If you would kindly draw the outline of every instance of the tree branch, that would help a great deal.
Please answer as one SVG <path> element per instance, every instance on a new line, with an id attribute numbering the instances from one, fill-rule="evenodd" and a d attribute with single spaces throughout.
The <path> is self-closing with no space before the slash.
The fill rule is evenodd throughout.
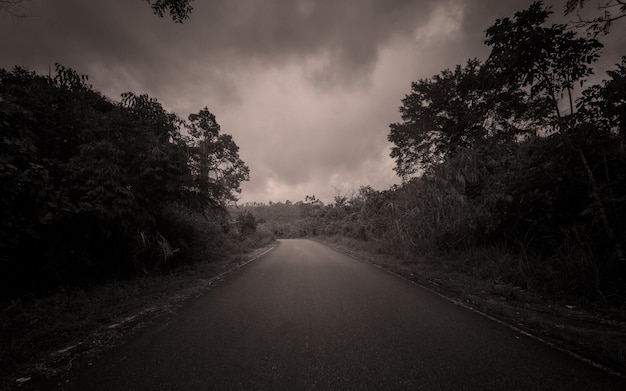
<path id="1" fill-rule="evenodd" d="M 30 7 L 25 4 L 31 0 L 0 0 L 0 12 L 7 16 L 7 15 L 14 18 L 19 19 L 25 18 L 30 16 Z"/>
<path id="2" fill-rule="evenodd" d="M 610 31 L 612 24 L 618 20 L 626 17 L 626 0 L 608 0 L 604 3 L 599 4 L 597 9 L 603 13 L 602 15 L 592 19 L 583 18 L 578 10 L 583 8 L 587 2 L 587 0 L 568 0 L 565 7 L 565 14 L 568 15 L 576 10 L 576 15 L 578 20 L 572 22 L 575 28 L 584 28 L 595 37 L 599 35 L 607 35 Z M 616 16 L 612 13 L 616 7 L 620 13 Z"/>

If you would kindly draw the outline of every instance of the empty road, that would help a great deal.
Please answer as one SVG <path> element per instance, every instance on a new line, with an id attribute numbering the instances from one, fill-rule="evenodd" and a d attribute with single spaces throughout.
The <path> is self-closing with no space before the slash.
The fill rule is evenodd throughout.
<path id="1" fill-rule="evenodd" d="M 185 307 L 170 321 L 148 327 L 89 366 L 80 365 L 64 388 L 75 390 L 585 390 L 625 390 L 626 386 L 622 379 L 612 376 L 462 307 L 456 305 L 416 285 L 312 241 L 304 240 L 282 240 L 277 248 L 245 267 L 205 295 Z"/>

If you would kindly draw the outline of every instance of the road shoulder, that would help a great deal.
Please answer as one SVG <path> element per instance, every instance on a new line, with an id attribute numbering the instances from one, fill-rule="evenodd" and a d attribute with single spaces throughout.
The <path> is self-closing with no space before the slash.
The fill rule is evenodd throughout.
<path id="1" fill-rule="evenodd" d="M 146 326 L 173 316 L 184 306 L 205 294 L 241 268 L 266 254 L 278 245 L 278 241 L 239 255 L 210 262 L 196 264 L 165 274 L 125 281 L 115 281 L 87 290 L 61 290 L 48 297 L 4 304 L 0 322 L 3 362 L 3 367 L 0 371 L 0 389 L 37 389 L 40 384 L 63 383 L 71 369 L 77 365 L 87 365 L 103 353 L 120 344 Z"/>
<path id="2" fill-rule="evenodd" d="M 618 308 L 598 308 L 570 299 L 549 297 L 504 284 L 486 281 L 439 264 L 404 260 L 387 254 L 375 253 L 360 248 L 355 241 L 341 238 L 317 237 L 313 239 L 341 252 L 390 272 L 415 283 L 466 307 L 533 336 L 580 359 L 626 378 L 626 310 Z"/>

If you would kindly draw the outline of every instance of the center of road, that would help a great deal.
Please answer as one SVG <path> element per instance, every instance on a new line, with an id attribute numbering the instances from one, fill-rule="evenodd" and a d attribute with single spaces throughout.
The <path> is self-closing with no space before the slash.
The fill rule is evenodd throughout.
<path id="1" fill-rule="evenodd" d="M 65 387 L 78 390 L 347 390 L 509 390 L 548 389 L 552 390 L 593 389 L 602 390 L 625 389 L 621 379 L 614 377 L 440 297 L 416 285 L 311 240 L 284 240 L 272 251 L 244 267 L 217 287 L 183 309 L 168 323 L 149 327 L 128 342 L 100 358 L 91 367 L 76 374 Z"/>

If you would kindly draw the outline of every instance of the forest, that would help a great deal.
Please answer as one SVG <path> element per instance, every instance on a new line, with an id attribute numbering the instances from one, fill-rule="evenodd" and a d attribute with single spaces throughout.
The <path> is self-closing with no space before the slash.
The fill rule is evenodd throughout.
<path id="1" fill-rule="evenodd" d="M 365 186 L 346 195 L 338 191 L 333 203 L 325 204 L 312 195 L 301 201 L 241 205 L 242 212 L 252 214 L 262 227 L 278 237 L 343 236 L 372 251 L 396 255 L 408 260 L 426 259 L 460 268 L 478 277 L 548 294 L 579 296 L 600 303 L 623 303 L 626 299 L 625 223 L 626 207 L 626 56 L 596 84 L 588 85 L 602 51 L 601 37 L 609 35 L 610 26 L 626 12 L 620 7 L 621 14 L 583 21 L 577 30 L 565 24 L 548 24 L 553 11 L 538 1 L 510 18 L 499 19 L 486 30 L 485 44 L 492 50 L 485 60 L 473 59 L 426 79 L 413 82 L 399 109 L 403 120 L 390 125 L 388 136 L 396 171 L 403 184 L 381 191 Z M 566 10 L 571 13 L 586 2 L 569 1 Z"/>
<path id="2" fill-rule="evenodd" d="M 600 74 L 596 70 L 603 57 L 603 40 L 616 38 L 611 29 L 626 16 L 624 1 L 606 0 L 599 16 L 563 24 L 551 21 L 563 17 L 539 1 L 486 27 L 484 41 L 489 54 L 411 83 L 399 105 L 399 120 L 380 130 L 387 137 L 399 184 L 383 190 L 365 184 L 357 189 L 337 189 L 331 203 L 303 193 L 304 200 L 240 203 L 241 186 L 252 173 L 240 156 L 236 140 L 222 130 L 215 114 L 205 107 L 185 118 L 167 110 L 155 97 L 128 92 L 115 99 L 104 95 L 89 83 L 89 77 L 59 63 L 42 74 L 20 66 L 0 70 L 0 301 L 4 310 L 0 322 L 0 387 L 30 382 L 36 373 L 68 373 L 77 350 L 97 352 L 127 332 L 204 294 L 229 275 L 274 247 L 276 238 L 310 238 L 330 244 L 344 243 L 358 254 L 386 257 L 408 273 L 401 276 L 501 320 L 612 367 L 624 372 L 623 312 L 626 294 L 626 55 Z M 155 14 L 181 24 L 192 16 L 191 0 L 146 0 Z M 571 17 L 591 6 L 587 0 L 567 0 L 564 15 Z M 22 17 L 15 3 L 0 2 L 0 14 Z M 443 279 L 430 280 L 432 270 Z"/>
<path id="3" fill-rule="evenodd" d="M 222 133 L 214 115 L 206 107 L 184 120 L 165 110 L 157 100 L 148 96 L 125 93 L 119 103 L 107 98 L 91 87 L 86 76 L 58 64 L 53 75 L 40 75 L 19 67 L 0 71 L 0 123 L 3 129 L 0 144 L 0 230 L 1 294 L 4 299 L 17 297 L 27 293 L 43 293 L 60 286 L 87 286 L 113 279 L 121 279 L 167 271 L 179 265 L 218 258 L 252 236 L 227 213 L 226 205 L 236 199 L 241 182 L 249 179 L 249 169 L 239 157 L 238 147 L 230 135 Z"/>
<path id="4" fill-rule="evenodd" d="M 89 84 L 88 77 L 59 64 L 45 76 L 20 67 L 0 71 L 0 231 L 1 299 L 8 299 L 32 292 L 45 292 L 60 286 L 87 286 L 105 281 L 161 273 L 180 265 L 215 259 L 241 246 L 253 247 L 271 242 L 274 237 L 341 236 L 351 238 L 372 250 L 411 259 L 464 260 L 462 269 L 484 278 L 544 292 L 573 294 L 603 303 L 625 302 L 626 195 L 626 56 L 599 80 L 593 68 L 602 55 L 602 38 L 610 36 L 611 25 L 626 14 L 624 7 L 607 8 L 603 16 L 573 26 L 549 22 L 553 11 L 537 1 L 527 9 L 498 20 L 486 30 L 485 43 L 491 52 L 486 59 L 469 58 L 466 63 L 412 83 L 400 107 L 401 120 L 387 129 L 396 171 L 403 183 L 383 191 L 364 186 L 347 194 L 337 193 L 333 203 L 325 204 L 312 195 L 299 202 L 236 205 L 241 183 L 249 179 L 249 169 L 241 159 L 233 137 L 222 132 L 214 114 L 204 108 L 184 119 L 166 110 L 155 98 L 128 92 L 118 102 L 103 95 Z M 174 21 L 183 22 L 192 12 L 188 2 L 150 2 L 158 16 L 170 12 Z M 584 0 L 569 0 L 565 10 L 569 15 L 587 5 Z"/>

